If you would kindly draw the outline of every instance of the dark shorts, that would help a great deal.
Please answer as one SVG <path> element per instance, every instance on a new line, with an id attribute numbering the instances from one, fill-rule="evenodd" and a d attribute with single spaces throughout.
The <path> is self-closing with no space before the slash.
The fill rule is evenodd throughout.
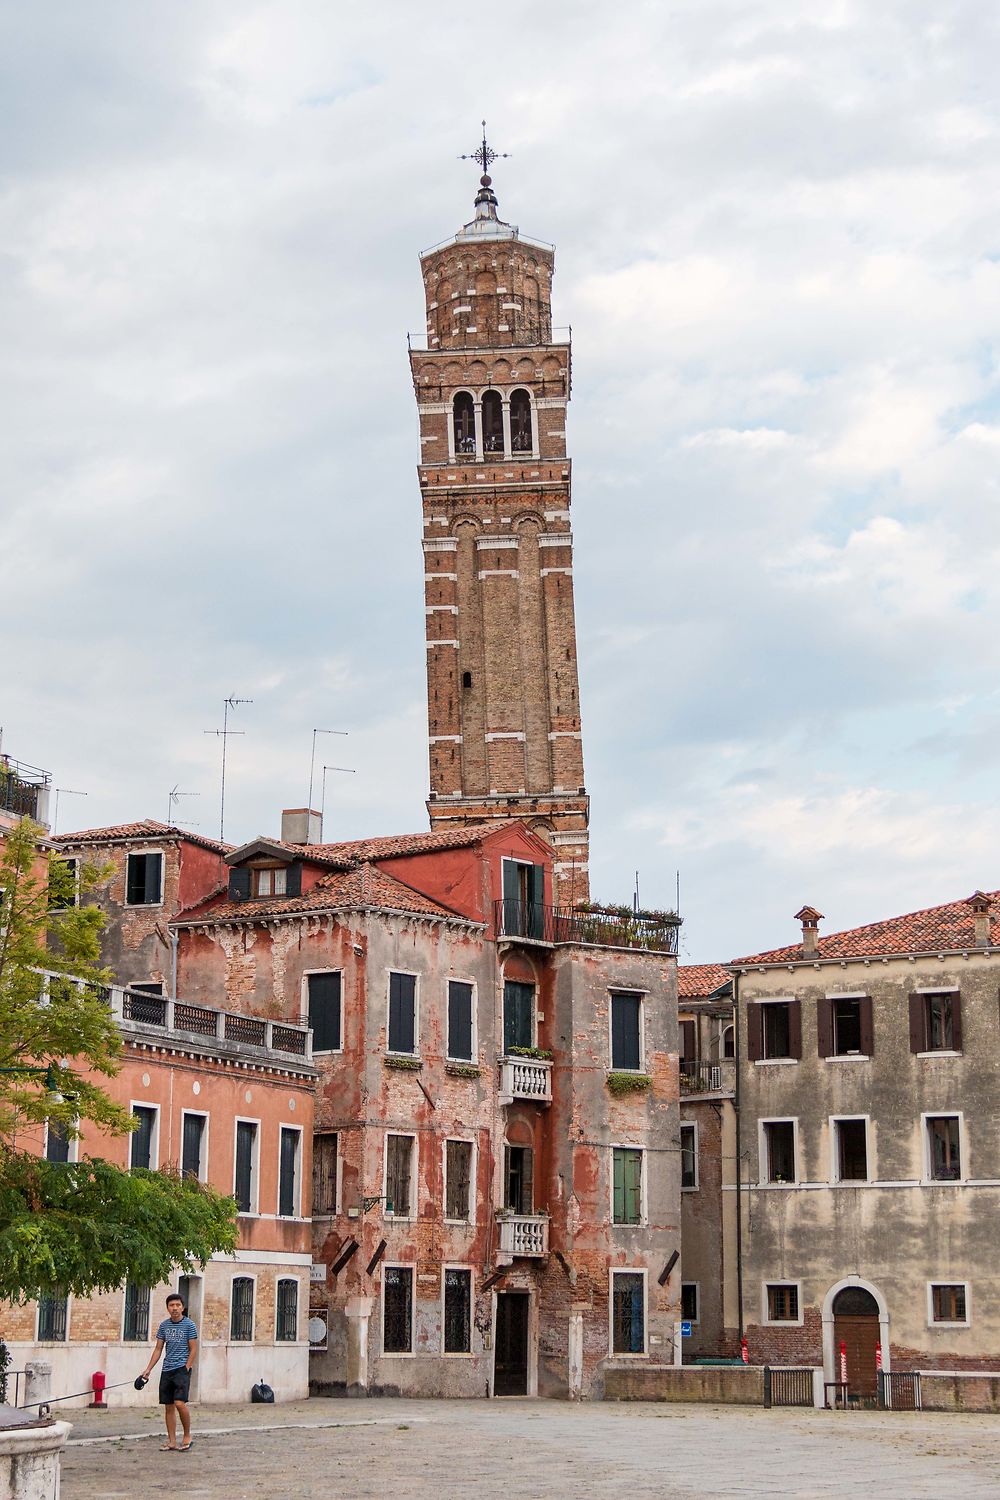
<path id="1" fill-rule="evenodd" d="M 189 1397 L 191 1372 L 182 1367 L 171 1371 L 162 1371 L 159 1380 L 159 1403 L 163 1405 L 170 1405 L 178 1401 L 186 1402 Z"/>

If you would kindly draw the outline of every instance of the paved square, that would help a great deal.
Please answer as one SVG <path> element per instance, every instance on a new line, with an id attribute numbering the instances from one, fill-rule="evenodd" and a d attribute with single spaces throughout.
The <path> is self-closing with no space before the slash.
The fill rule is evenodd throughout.
<path id="1" fill-rule="evenodd" d="M 1000 1417 L 911 1413 L 841 1413 L 645 1403 L 580 1405 L 529 1400 L 425 1402 L 379 1399 L 367 1401 L 312 1401 L 273 1407 L 196 1407 L 194 1449 L 187 1455 L 159 1452 L 160 1410 L 70 1414 L 75 1425 L 64 1460 L 62 1500 L 138 1500 L 161 1496 L 176 1500 L 364 1500 L 368 1497 L 432 1500 L 515 1500 L 519 1497 L 656 1497 L 661 1500 L 706 1496 L 752 1500 L 846 1500 L 875 1494 L 882 1500 L 996 1500 L 1000 1493 Z"/>

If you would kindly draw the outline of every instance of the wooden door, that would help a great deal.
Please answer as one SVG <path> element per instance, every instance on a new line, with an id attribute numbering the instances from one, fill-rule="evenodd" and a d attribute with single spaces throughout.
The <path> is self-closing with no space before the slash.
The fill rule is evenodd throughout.
<path id="1" fill-rule="evenodd" d="M 877 1390 L 876 1348 L 879 1340 L 879 1320 L 877 1316 L 867 1314 L 835 1316 L 834 1326 L 835 1348 L 837 1363 L 837 1378 L 840 1378 L 840 1348 L 842 1343 L 846 1346 L 848 1391 L 851 1396 L 875 1397 Z"/>
<path id="2" fill-rule="evenodd" d="M 494 1384 L 494 1396 L 526 1395 L 528 1387 L 528 1322 L 529 1298 L 526 1292 L 504 1292 L 497 1295 Z"/>

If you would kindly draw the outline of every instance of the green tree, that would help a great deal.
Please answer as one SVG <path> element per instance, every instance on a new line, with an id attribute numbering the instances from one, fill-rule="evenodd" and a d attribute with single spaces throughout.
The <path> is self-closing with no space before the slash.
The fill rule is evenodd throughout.
<path id="1" fill-rule="evenodd" d="M 150 1286 L 170 1279 L 175 1267 L 193 1271 L 214 1253 L 232 1251 L 237 1238 L 235 1202 L 200 1183 L 164 1172 L 126 1171 L 100 1158 L 86 1157 L 76 1163 L 53 1163 L 23 1149 L 25 1134 L 36 1136 L 47 1119 L 74 1137 L 82 1120 L 113 1136 L 127 1133 L 135 1123 L 129 1112 L 110 1098 L 99 1080 L 115 1076 L 121 1064 L 122 1042 L 106 998 L 107 973 L 99 965 L 102 910 L 78 899 L 106 876 L 106 871 L 84 864 L 74 874 L 64 860 L 41 852 L 39 826 L 23 819 L 5 837 L 0 862 L 0 1299 L 19 1302 L 46 1293 L 86 1294 L 115 1287 L 127 1280 Z"/>

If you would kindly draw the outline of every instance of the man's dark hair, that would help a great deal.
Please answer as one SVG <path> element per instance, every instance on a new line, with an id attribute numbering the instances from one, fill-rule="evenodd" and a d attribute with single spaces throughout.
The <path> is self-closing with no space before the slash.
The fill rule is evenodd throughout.
<path id="1" fill-rule="evenodd" d="M 179 1293 L 173 1292 L 166 1297 L 165 1301 L 167 1306 L 174 1302 L 179 1302 L 183 1305 L 183 1298 Z"/>

